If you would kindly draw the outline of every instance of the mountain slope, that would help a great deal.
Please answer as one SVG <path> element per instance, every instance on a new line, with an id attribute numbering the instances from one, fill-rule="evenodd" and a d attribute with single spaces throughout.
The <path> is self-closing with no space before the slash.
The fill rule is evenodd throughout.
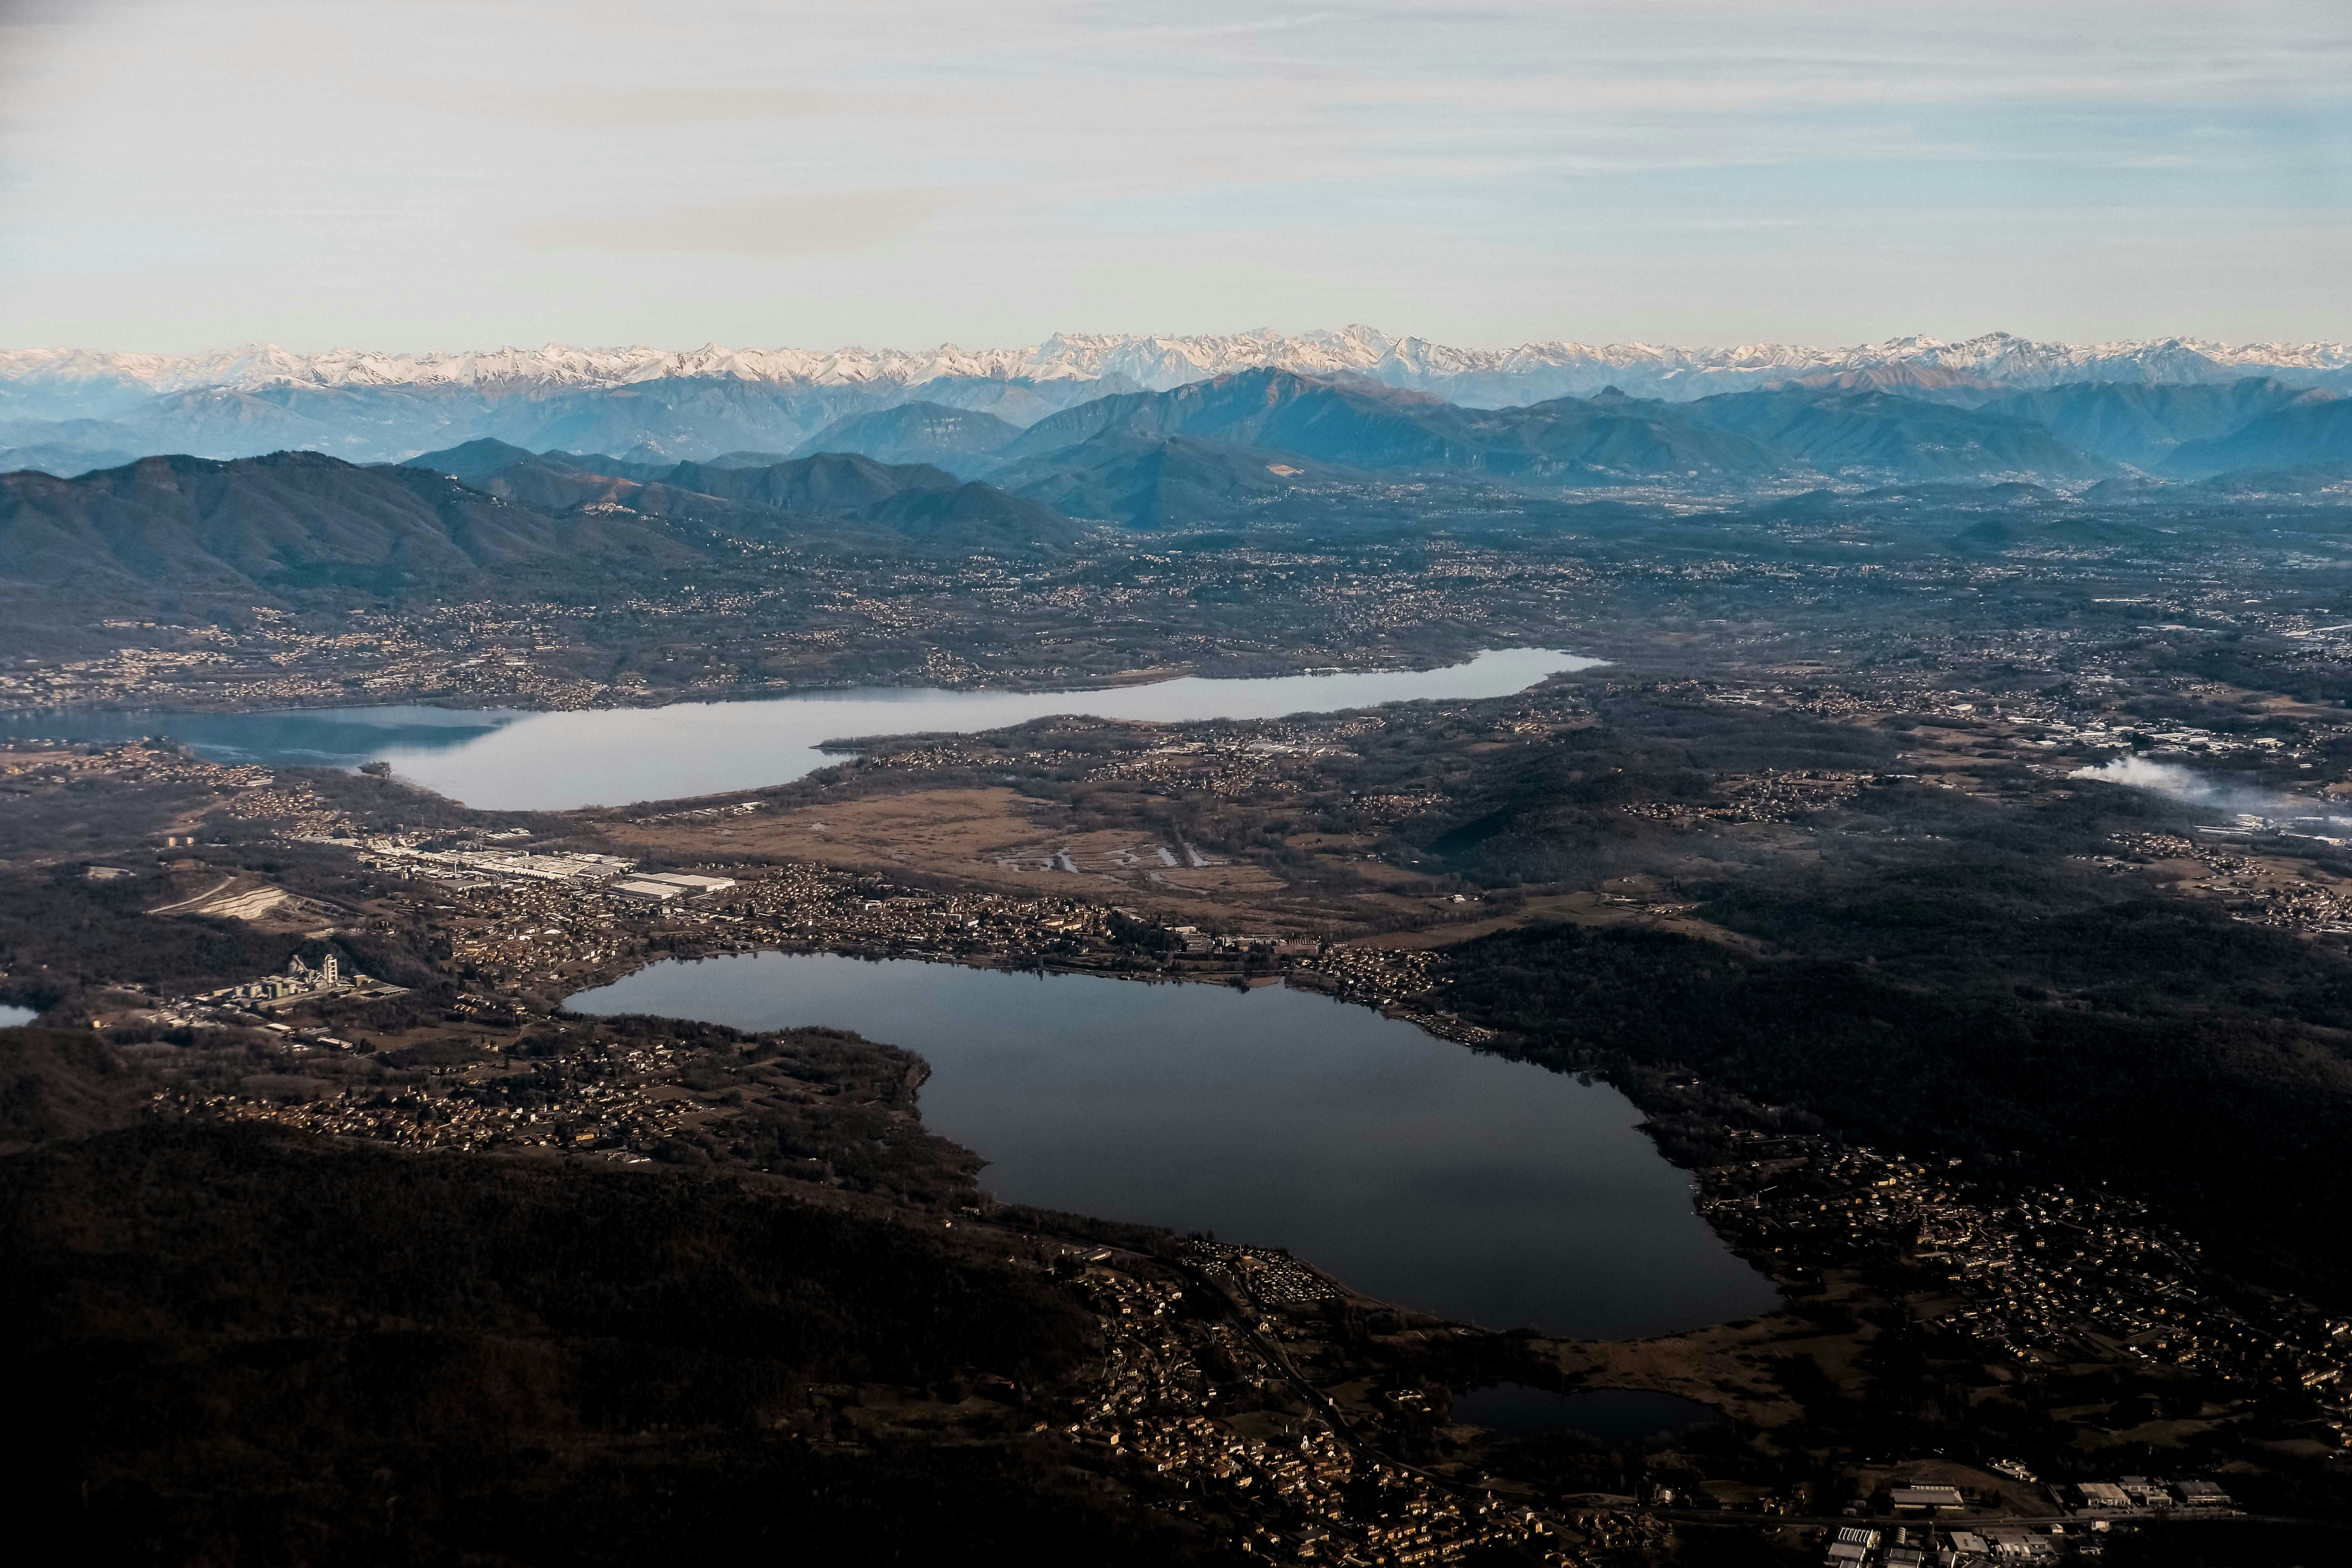
<path id="1" fill-rule="evenodd" d="M 33 469 L 66 478 L 102 468 L 118 467 L 136 459 L 144 444 L 137 431 L 113 422 L 87 418 L 59 420 L 0 420 L 0 473 Z"/>
<path id="2" fill-rule="evenodd" d="M 740 533 L 743 509 L 734 502 L 691 489 L 653 482 L 643 466 L 558 452 L 537 454 L 487 437 L 442 452 L 424 454 L 400 465 L 447 475 L 496 498 L 545 513 L 564 514 L 589 509 L 626 511 L 643 518 L 668 520 Z"/>
<path id="3" fill-rule="evenodd" d="M 1108 431 L 1077 445 L 1034 457 L 992 474 L 992 481 L 1069 516 L 1107 519 L 1144 529 L 1271 517 L 1282 500 L 1305 489 L 1329 489 L 1370 482 L 1373 476 L 1261 447 Z"/>
<path id="4" fill-rule="evenodd" d="M 505 443 L 483 440 L 409 459 L 410 465 L 453 476 L 501 499 L 559 514 L 586 508 L 620 509 L 649 518 L 674 520 L 740 538 L 782 539 L 805 532 L 806 519 L 831 519 L 862 523 L 931 548 L 1065 548 L 1082 530 L 1069 519 L 1036 503 L 924 465 L 888 465 L 855 454 L 836 453 L 757 467 L 689 463 L 658 466 L 562 452 L 535 454 Z"/>
<path id="5" fill-rule="evenodd" d="M 1663 404 L 1564 399 L 1524 408 L 1469 409 L 1419 394 L 1369 384 L 1321 381 L 1276 371 L 1253 371 L 1162 392 L 1103 398 L 1039 422 L 1004 449 L 1007 470 L 1089 441 L 1154 441 L 1174 437 L 1300 457 L 1312 462 L 1358 470 L 1438 473 L 1538 483 L 1618 483 L 1665 475 L 1717 479 L 1768 472 L 1775 460 L 1744 437 L 1726 434 Z"/>
<path id="6" fill-rule="evenodd" d="M 1470 422 L 1466 412 L 1423 395 L 1314 380 L 1280 371 L 1260 370 L 1209 379 L 1163 392 L 1102 397 L 1042 420 L 1001 451 L 1007 464 L 1062 450 L 1107 434 L 1150 439 L 1178 437 L 1293 452 L 1317 460 L 1360 468 L 1463 466 L 1475 458 L 1475 442 L 1456 438 Z"/>
<path id="7" fill-rule="evenodd" d="M 66 479 L 102 468 L 122 466 L 138 460 L 138 453 L 120 448 L 91 448 L 68 443 L 49 443 L 0 447 L 0 474 L 31 470 Z"/>
<path id="8" fill-rule="evenodd" d="M 960 483 L 953 476 L 929 465 L 890 465 L 859 454 L 835 452 L 761 468 L 719 467 L 681 462 L 658 476 L 663 483 L 772 510 L 856 517 L 904 492 L 950 490 Z"/>
<path id="9" fill-rule="evenodd" d="M 2063 443 L 2031 421 L 1873 391 L 1800 390 L 1721 395 L 1687 405 L 1632 398 L 1612 389 L 1593 398 L 1560 398 L 1523 407 L 1469 410 L 1418 394 L 1263 371 L 1214 379 L 1166 392 L 1103 398 L 1043 420 L 1005 448 L 1003 475 L 1021 474 L 1024 488 L 1041 482 L 1036 460 L 1069 451 L 1055 466 L 1080 470 L 1097 466 L 1074 450 L 1083 443 L 1183 438 L 1292 454 L 1337 468 L 1497 479 L 1527 485 L 1599 486 L 1670 481 L 1720 486 L 1798 471 L 1922 479 L 2032 478 L 2048 482 L 2101 478 L 2109 466 Z"/>
<path id="10" fill-rule="evenodd" d="M 1994 332 L 1957 343 L 1916 336 L 1848 347 L 1754 343 L 1722 348 L 1550 342 L 1495 350 L 1461 349 L 1355 326 L 1337 331 L 1177 337 L 1066 333 L 1024 349 L 929 351 L 543 348 L 455 354 L 392 355 L 345 350 L 306 355 L 262 346 L 184 357 L 52 349 L 0 350 L 0 416 L 47 421 L 100 417 L 136 433 L 87 449 L 233 458 L 294 447 L 372 461 L 489 437 L 530 448 L 617 452 L 635 458 L 704 460 L 742 450 L 812 455 L 830 445 L 895 461 L 929 460 L 969 479 L 996 430 L 986 424 L 926 447 L 889 423 L 819 441 L 819 434 L 905 405 L 929 405 L 914 424 L 957 410 L 1026 427 L 1083 403 L 1275 373 L 1364 391 L 1428 395 L 1467 410 L 1499 410 L 1621 389 L 1633 396 L 1679 404 L 1740 390 L 1882 391 L 1963 406 L 2023 392 L 2098 382 L 2141 387 L 2228 384 L 2249 377 L 2352 393 L 2352 346 L 2332 343 L 2230 345 L 2183 339 L 2089 344 L 2048 343 Z M 1278 447 L 1296 445 L 1263 431 L 1216 437 Z"/>
<path id="11" fill-rule="evenodd" d="M 2312 394 L 2273 378 L 2251 377 L 2224 384 L 2141 385 L 2110 382 L 2075 384 L 2013 395 L 1982 405 L 1979 411 L 2031 420 L 2074 447 L 2110 460 L 2152 469 L 2182 443 L 2219 439 L 2260 416 Z"/>
<path id="12" fill-rule="evenodd" d="M 791 456 L 804 458 L 824 453 L 856 453 L 887 464 L 930 464 L 965 479 L 976 477 L 996 463 L 996 455 L 1022 434 L 1022 426 L 989 413 L 923 401 L 845 416 L 820 430 Z"/>
<path id="13" fill-rule="evenodd" d="M 2182 444 L 2158 466 L 2165 474 L 2195 479 L 2241 469 L 2280 470 L 2352 464 L 2352 397 L 2323 401 L 2302 400 L 2254 418 L 2224 437 Z"/>
<path id="14" fill-rule="evenodd" d="M 574 569 L 584 564 L 684 565 L 698 558 L 687 544 L 637 522 L 598 516 L 562 520 L 501 500 L 422 468 L 362 468 L 314 453 L 286 453 L 227 463 L 184 457 L 152 458 L 68 480 L 33 473 L 0 476 L 0 574 L 19 584 L 98 594 L 110 587 L 228 590 L 339 583 L 391 587 L 464 582 L 488 571 L 525 566 Z"/>
<path id="15" fill-rule="evenodd" d="M 1748 437 L 1789 461 L 1828 475 L 1885 475 L 1912 479 L 1989 479 L 2024 476 L 2048 481 L 2102 478 L 2111 466 L 2073 447 L 2030 420 L 1873 391 L 1784 391 L 1718 395 L 1694 404 L 1692 413 L 1722 429 Z"/>
<path id="16" fill-rule="evenodd" d="M 588 471 L 563 461 L 478 442 L 436 457 L 476 479 L 472 486 L 430 466 L 361 467 L 307 451 L 229 461 L 157 457 L 69 479 L 32 472 L 0 475 L 0 586 L 40 595 L 47 605 L 69 590 L 75 605 L 156 602 L 159 595 L 227 594 L 251 601 L 284 591 L 332 587 L 386 594 L 469 592 L 521 582 L 597 588 L 633 574 L 697 566 L 747 537 L 854 552 L 1056 550 L 1079 535 L 1081 526 L 1034 502 L 926 468 L 893 468 L 848 456 L 782 466 L 781 470 L 712 470 L 683 477 L 733 481 L 740 495 L 772 495 L 793 504 L 773 504 Z"/>
<path id="17" fill-rule="evenodd" d="M 1741 434 L 1725 431 L 1694 416 L 1689 406 L 1629 398 L 1613 387 L 1591 399 L 1563 397 L 1521 408 L 1495 410 L 1481 417 L 1481 431 L 1492 447 L 1485 466 L 1492 472 L 1574 485 L 1633 483 L 1665 479 L 1717 482 L 1765 476 L 1786 465 L 1779 456 Z"/>
<path id="18" fill-rule="evenodd" d="M 896 467 L 925 462 L 962 481 L 1117 430 L 1129 437 L 1223 442 L 1367 471 L 1458 474 L 1531 485 L 1726 484 L 1795 471 L 1925 479 L 2026 475 L 2052 482 L 2099 477 L 2102 463 L 2153 467 L 2180 443 L 2209 441 L 2288 405 L 2352 388 L 2352 351 L 2327 344 L 2235 350 L 2178 342 L 2080 349 L 1996 336 L 1956 345 L 1918 339 L 1839 352 L 1755 345 L 1730 352 L 1536 345 L 1502 355 L 1473 354 L 1353 329 L 1343 334 L 1205 340 L 1057 340 L 1021 359 L 971 359 L 1007 373 L 898 380 L 962 360 L 870 356 L 816 361 L 777 355 L 534 353 L 444 362 L 249 354 L 207 370 L 237 384 L 174 385 L 101 421 L 11 420 L 27 461 L 73 470 L 142 451 L 225 458 L 298 447 L 367 461 L 491 440 L 530 452 L 620 453 L 594 471 L 647 483 L 681 460 L 716 468 L 761 468 L 845 450 Z M 11 398 L 39 400 L 75 377 L 119 387 L 133 369 L 160 385 L 205 367 L 0 353 L 21 372 Z M 2297 457 L 2291 439 L 2276 452 L 2231 452 L 2262 467 L 2333 460 L 2326 441 Z M 1312 374 L 1281 365 L 1229 368 L 1255 355 L 1313 365 Z"/>

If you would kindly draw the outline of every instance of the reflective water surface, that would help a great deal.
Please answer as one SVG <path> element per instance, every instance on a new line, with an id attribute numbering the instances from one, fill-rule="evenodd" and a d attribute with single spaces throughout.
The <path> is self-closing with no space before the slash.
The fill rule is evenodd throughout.
<path id="1" fill-rule="evenodd" d="M 1412 700 L 1490 698 L 1524 689 L 1554 674 L 1601 662 L 1552 649 L 1486 650 L 1463 664 L 1424 671 L 1360 672 L 1245 679 L 1182 679 L 1120 688 L 1064 692 L 954 691 L 910 688 L 853 689 L 765 700 L 567 712 L 450 710 L 409 706 L 229 714 L 48 712 L 0 717 L 0 735 L 105 741 L 168 734 L 214 761 L 348 766 L 386 760 L 399 776 L 483 810 L 551 810 L 684 797 L 787 782 L 840 759 L 815 750 L 826 741 L 887 735 L 981 731 L 1060 713 L 1158 721 L 1283 717 Z"/>
<path id="2" fill-rule="evenodd" d="M 659 963 L 571 1000 L 579 1011 L 685 1016 L 751 1029 L 826 1024 L 919 1051 L 935 1069 L 920 1097 L 926 1123 L 989 1159 L 982 1184 L 1004 1200 L 1213 1233 L 1224 1240 L 1284 1247 L 1374 1296 L 1497 1328 L 1529 1324 L 1584 1338 L 1664 1333 L 1771 1310 L 1770 1283 L 1728 1252 L 1693 1211 L 1688 1183 L 1635 1128 L 1640 1113 L 1615 1090 L 1471 1050 L 1362 1008 L 1276 985 L 1255 990 L 974 970 L 943 963 L 768 953 Z"/>

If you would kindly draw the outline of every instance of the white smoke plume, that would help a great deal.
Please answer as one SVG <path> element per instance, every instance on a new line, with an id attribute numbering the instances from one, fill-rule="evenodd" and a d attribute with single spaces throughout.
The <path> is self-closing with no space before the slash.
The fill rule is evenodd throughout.
<path id="1" fill-rule="evenodd" d="M 2119 756 L 2097 766 L 2075 769 L 2069 777 L 2114 784 L 2158 794 L 2188 805 L 2207 807 L 2221 813 L 2254 815 L 2274 819 L 2311 817 L 2323 815 L 2318 802 L 2211 778 L 2183 766 L 2135 756 Z M 2342 823 L 2344 818 L 2329 816 L 2328 820 Z"/>

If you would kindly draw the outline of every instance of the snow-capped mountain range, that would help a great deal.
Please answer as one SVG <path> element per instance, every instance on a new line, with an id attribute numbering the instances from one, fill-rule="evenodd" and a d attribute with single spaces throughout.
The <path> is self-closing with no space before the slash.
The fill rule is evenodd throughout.
<path id="1" fill-rule="evenodd" d="M 2206 382 L 2263 374 L 2330 379 L 2352 368 L 2352 345 L 2334 342 L 2228 344 L 2182 338 L 2081 344 L 2044 342 L 1997 331 L 1954 343 L 1917 335 L 1839 349 L 1760 342 L 1724 348 L 1544 342 L 1504 350 L 1461 349 L 1355 325 L 1335 331 L 1182 336 L 1063 333 L 1023 349 L 879 350 L 581 348 L 566 346 L 403 355 L 342 348 L 307 355 L 264 344 L 183 356 L 65 349 L 0 350 L 0 384 L 27 404 L 46 394 L 68 397 L 84 415 L 100 412 L 91 403 L 210 389 L 451 388 L 495 395 L 611 388 L 666 380 L 719 381 L 801 387 L 912 387 L 944 380 L 1110 384 L 1158 391 L 1223 374 L 1268 366 L 1312 375 L 1356 375 L 1466 403 L 1498 405 L 1592 392 L 1612 384 L 1633 395 L 1688 398 L 1789 381 L 1846 377 L 1887 386 L 1969 384 L 2024 390 L 2092 379 L 2147 384 Z"/>
<path id="2" fill-rule="evenodd" d="M 230 458 L 299 447 L 361 462 L 393 461 L 486 437 L 530 449 L 699 461 L 737 453 L 790 453 L 838 422 L 913 403 L 978 414 L 1022 429 L 1105 396 L 1162 393 L 1244 371 L 1380 386 L 1490 411 L 1617 392 L 1678 404 L 1786 385 L 1832 396 L 1862 391 L 1965 408 L 2095 386 L 2116 394 L 2250 387 L 2266 407 L 2279 392 L 2331 399 L 2352 394 L 2352 346 L 2337 343 L 2232 345 L 2183 339 L 2065 345 L 1994 333 L 1954 343 L 1916 336 L 1840 349 L 1758 343 L 1723 349 L 1538 342 L 1507 350 L 1465 350 L 1354 325 L 1342 331 L 1188 337 L 1066 333 L 1022 349 L 903 351 L 549 346 L 457 353 L 394 354 L 344 349 L 307 355 L 268 345 L 183 356 L 56 349 L 0 350 L 0 468 L 75 474 L 158 453 Z"/>

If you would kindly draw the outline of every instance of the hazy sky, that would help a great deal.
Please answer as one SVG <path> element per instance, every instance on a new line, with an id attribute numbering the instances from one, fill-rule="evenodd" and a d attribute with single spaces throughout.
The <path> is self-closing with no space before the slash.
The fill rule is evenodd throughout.
<path id="1" fill-rule="evenodd" d="M 2352 338 L 2352 12 L 2347 0 L 1545 4 L 862 0 L 604 4 L 602 0 L 0 0 L 0 342 L 183 351 L 250 341 L 421 350 L 539 343 L 1008 345 L 1062 331 L 1208 331 L 1366 323 L 1467 345 L 1534 340 L 1853 342 L 1916 331 L 1950 338 L 1998 328 L 2045 337 Z"/>

